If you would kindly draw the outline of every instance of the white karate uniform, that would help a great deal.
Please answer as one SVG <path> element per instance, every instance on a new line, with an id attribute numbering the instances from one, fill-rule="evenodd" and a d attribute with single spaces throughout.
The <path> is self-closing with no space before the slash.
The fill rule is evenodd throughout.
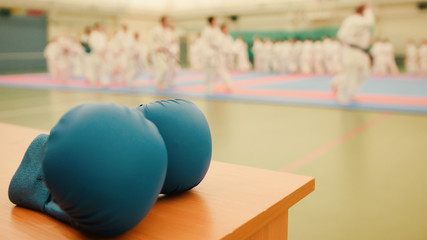
<path id="1" fill-rule="evenodd" d="M 295 41 L 288 41 L 288 48 L 285 48 L 284 51 L 285 51 L 284 56 L 286 59 L 286 63 L 285 61 L 286 67 L 286 71 L 290 73 L 297 73 L 295 72 L 299 71 L 299 55 L 297 47 L 297 42 Z"/>
<path id="2" fill-rule="evenodd" d="M 262 48 L 263 48 L 263 43 L 261 40 L 257 39 L 256 39 L 253 44 L 252 49 L 251 49 L 253 54 L 254 66 L 255 71 L 260 72 L 262 71 L 262 67 L 264 59 Z"/>
<path id="3" fill-rule="evenodd" d="M 166 28 L 161 25 L 158 25 L 153 29 L 151 37 L 152 44 L 152 54 L 153 68 L 154 78 L 157 84 L 159 90 L 163 90 L 165 88 L 169 88 L 174 87 L 174 78 L 175 74 L 174 69 L 176 60 L 171 48 L 173 44 L 173 34 L 170 28 Z"/>
<path id="4" fill-rule="evenodd" d="M 48 72 L 51 77 L 55 79 L 56 77 L 56 73 L 55 58 L 58 51 L 58 44 L 54 41 L 52 41 L 48 43 L 45 48 L 43 54 L 46 60 L 47 68 Z"/>
<path id="5" fill-rule="evenodd" d="M 308 74 L 314 73 L 313 72 L 313 63 L 314 65 L 313 57 L 314 53 L 313 49 L 313 45 L 312 41 L 308 40 L 305 40 L 302 46 L 300 57 L 300 65 L 301 73 Z"/>
<path id="6" fill-rule="evenodd" d="M 89 37 L 90 35 L 86 33 L 84 33 L 80 38 L 80 44 L 81 44 L 84 49 L 84 52 L 82 58 L 82 72 L 85 79 L 89 79 L 89 75 L 90 70 L 87 69 L 89 69 L 91 64 L 89 63 L 91 62 L 90 55 L 89 51 L 91 51 L 90 48 L 88 41 L 89 43 Z M 90 49 L 86 49 L 87 46 Z M 86 46 L 83 47 L 83 44 L 84 45 Z"/>
<path id="7" fill-rule="evenodd" d="M 273 71 L 274 72 L 279 73 L 277 72 L 282 72 L 283 70 L 281 67 L 282 58 L 281 60 L 282 54 L 282 43 L 280 42 L 275 42 L 272 44 L 271 51 L 271 68 Z"/>
<path id="8" fill-rule="evenodd" d="M 343 69 L 332 81 L 332 85 L 337 91 L 337 100 L 341 103 L 348 103 L 353 99 L 356 93 L 368 76 L 370 71 L 370 60 L 368 55 L 363 50 L 350 46 L 351 45 L 364 49 L 368 48 L 371 40 L 371 29 L 375 23 L 375 19 L 371 9 L 367 8 L 364 12 L 364 15 L 354 14 L 346 18 L 343 22 L 338 33 L 338 37 L 343 44 Z"/>
<path id="9" fill-rule="evenodd" d="M 171 51 L 172 59 L 171 58 L 172 64 L 171 62 L 172 68 L 172 77 L 173 79 L 177 76 L 178 72 L 181 68 L 179 60 L 180 58 L 180 47 L 179 38 L 176 32 L 172 30 L 172 42 L 170 50 Z"/>
<path id="10" fill-rule="evenodd" d="M 292 50 L 296 65 L 296 72 L 302 72 L 301 68 L 301 57 L 303 46 L 303 42 L 299 40 L 293 44 L 293 48 Z"/>
<path id="11" fill-rule="evenodd" d="M 271 71 L 272 63 L 272 58 L 273 60 L 272 53 L 272 47 L 273 45 L 271 41 L 269 40 L 265 40 L 261 46 L 260 55 L 261 59 L 260 60 L 261 68 L 261 72 L 267 73 Z"/>
<path id="12" fill-rule="evenodd" d="M 417 73 L 419 68 L 418 63 L 418 53 L 416 45 L 413 43 L 409 43 L 406 45 L 406 49 L 405 64 L 406 72 L 411 74 L 415 74 Z"/>
<path id="13" fill-rule="evenodd" d="M 138 72 L 146 71 L 149 68 L 147 56 L 148 56 L 148 50 L 146 46 L 138 40 L 134 38 L 133 42 L 133 46 L 134 52 L 133 50 L 134 57 L 138 60 L 136 61 L 137 65 Z"/>
<path id="14" fill-rule="evenodd" d="M 68 38 L 64 37 L 60 37 L 56 40 L 49 42 L 44 51 L 44 55 L 47 61 L 48 72 L 49 72 L 53 79 L 58 80 L 64 81 L 68 79 L 70 75 L 71 69 L 71 65 L 70 58 L 71 60 L 72 42 Z"/>
<path id="15" fill-rule="evenodd" d="M 133 50 L 129 52 L 129 56 L 127 69 L 125 78 L 127 86 L 134 87 L 134 82 L 140 72 L 147 66 L 147 62 L 146 58 L 147 56 L 147 52 L 144 46 L 138 40 L 134 38 L 131 42 L 129 47 Z"/>
<path id="16" fill-rule="evenodd" d="M 132 61 L 131 57 L 133 53 L 134 49 L 132 50 L 133 38 L 130 32 L 122 29 L 117 32 L 109 45 L 110 46 L 108 50 L 113 58 L 112 60 L 114 75 L 118 76 L 120 81 L 126 83 L 131 83 L 133 79 L 128 79 L 133 76 L 134 76 L 132 67 L 135 64 L 130 62 Z"/>
<path id="17" fill-rule="evenodd" d="M 202 42 L 203 40 L 204 67 L 206 74 L 206 93 L 213 93 L 214 89 L 214 82 L 219 75 L 225 83 L 228 89 L 231 89 L 231 79 L 227 70 L 225 57 L 222 48 L 224 39 L 224 35 L 218 28 L 214 28 L 210 26 L 206 26 L 203 30 L 201 36 Z"/>
<path id="18" fill-rule="evenodd" d="M 230 70 L 235 70 L 235 60 L 233 52 L 233 47 L 234 41 L 232 37 L 228 34 L 224 34 L 223 32 L 223 41 L 222 46 L 221 48 L 224 55 L 225 64 L 227 69 Z"/>
<path id="19" fill-rule="evenodd" d="M 123 60 L 120 56 L 120 49 L 119 51 L 120 46 L 119 45 L 115 43 L 114 39 L 110 41 L 108 41 L 108 42 L 105 49 L 104 58 L 104 64 L 106 65 L 105 69 L 107 72 L 112 82 L 122 82 L 125 80 L 123 75 L 122 72 L 121 66 L 126 64 L 121 62 Z"/>
<path id="20" fill-rule="evenodd" d="M 289 68 L 290 63 L 288 62 L 292 61 L 292 44 L 290 41 L 283 41 L 282 44 L 280 56 L 280 71 L 281 73 L 285 73 L 292 72 Z"/>
<path id="21" fill-rule="evenodd" d="M 386 73 L 385 64 L 385 58 L 386 58 L 384 49 L 383 44 L 381 41 L 377 41 L 373 43 L 373 44 L 370 52 L 373 57 L 373 61 L 372 72 L 374 75 L 383 75 Z"/>
<path id="22" fill-rule="evenodd" d="M 384 44 L 383 42 L 384 54 L 384 66 L 386 70 L 386 73 L 396 74 L 400 73 L 399 72 L 395 59 L 394 52 L 394 48 L 391 42 L 385 42 Z"/>
<path id="23" fill-rule="evenodd" d="M 189 52 L 189 56 L 190 64 L 191 68 L 195 70 L 199 70 L 203 68 L 202 59 L 203 59 L 202 50 L 202 43 L 200 39 L 200 37 L 199 37 L 194 40 L 194 42 L 190 45 Z"/>
<path id="24" fill-rule="evenodd" d="M 330 62 L 329 67 L 329 73 L 336 74 L 340 72 L 341 71 L 343 67 L 342 50 L 342 46 L 340 42 L 338 40 L 334 39 L 335 40 L 331 41 L 329 48 L 330 56 L 330 60 L 327 61 Z"/>
<path id="25" fill-rule="evenodd" d="M 236 70 L 241 71 L 249 71 L 251 67 L 249 60 L 248 51 L 248 47 L 246 43 L 241 39 L 239 38 L 235 40 L 233 49 L 236 57 Z"/>
<path id="26" fill-rule="evenodd" d="M 46 46 L 44 50 L 44 56 L 46 60 L 48 72 L 53 79 L 58 80 L 63 78 L 60 64 L 59 63 L 61 58 L 63 58 L 63 51 L 58 41 L 50 41 Z"/>
<path id="27" fill-rule="evenodd" d="M 80 43 L 84 44 L 88 44 L 89 40 L 89 37 L 90 35 L 86 33 L 85 33 L 81 35 L 80 39 Z"/>
<path id="28" fill-rule="evenodd" d="M 91 49 L 89 65 L 87 69 L 88 71 L 88 79 L 91 85 L 95 85 L 98 80 L 102 86 L 107 86 L 109 83 L 108 67 L 106 63 L 106 53 L 107 43 L 108 43 L 106 34 L 103 31 L 93 30 L 90 35 L 88 42 Z"/>
<path id="29" fill-rule="evenodd" d="M 82 45 L 78 42 L 73 42 L 70 53 L 71 75 L 74 77 L 82 77 L 84 74 L 84 64 L 85 50 Z"/>
<path id="30" fill-rule="evenodd" d="M 335 74 L 339 72 L 341 68 L 342 62 L 341 58 L 342 54 L 341 49 L 341 45 L 338 40 L 333 39 L 325 38 L 322 43 L 324 58 L 324 62 L 325 72 L 329 74 Z"/>
<path id="31" fill-rule="evenodd" d="M 424 43 L 420 46 L 419 51 L 419 57 L 420 67 L 420 71 L 423 75 L 427 75 L 427 43 Z"/>
<path id="32" fill-rule="evenodd" d="M 315 41 L 313 45 L 313 63 L 314 73 L 319 74 L 325 74 L 324 57 L 324 50 L 323 45 L 321 41 Z"/>
<path id="33" fill-rule="evenodd" d="M 329 73 L 329 74 L 333 73 L 333 67 L 331 62 L 333 53 L 332 54 L 331 48 L 332 50 L 332 40 L 328 38 L 325 38 L 322 42 L 323 53 L 324 61 L 325 72 Z"/>

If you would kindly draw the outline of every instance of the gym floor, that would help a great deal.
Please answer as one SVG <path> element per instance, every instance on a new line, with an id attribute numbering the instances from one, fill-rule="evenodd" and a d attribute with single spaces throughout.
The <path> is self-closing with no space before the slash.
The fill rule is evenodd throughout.
<path id="1" fill-rule="evenodd" d="M 192 99 L 204 112 L 211 127 L 213 142 L 213 160 L 312 176 L 316 177 L 316 190 L 291 209 L 289 215 L 289 239 L 341 239 L 427 239 L 427 115 L 420 115 L 315 107 L 309 107 L 211 100 L 200 99 Z M 131 107 L 164 98 L 156 96 L 129 94 L 81 92 L 77 91 L 42 90 L 0 87 L 0 122 L 9 123 L 49 131 L 66 111 L 78 104 L 89 102 L 113 102 Z"/>

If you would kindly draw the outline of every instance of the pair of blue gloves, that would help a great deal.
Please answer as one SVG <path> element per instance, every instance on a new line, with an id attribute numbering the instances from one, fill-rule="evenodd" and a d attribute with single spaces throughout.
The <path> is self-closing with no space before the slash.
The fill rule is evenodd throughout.
<path id="1" fill-rule="evenodd" d="M 9 199 L 16 205 L 48 214 L 79 229 L 104 236 L 112 236 L 122 234 L 137 225 L 147 214 L 153 206 L 160 194 L 173 194 L 188 191 L 200 183 L 204 177 L 210 165 L 212 149 L 211 137 L 208 124 L 202 112 L 192 103 L 186 100 L 176 99 L 143 104 L 133 109 L 115 104 L 97 103 L 79 105 L 66 113 L 51 131 L 50 135 L 42 134 L 36 137 L 28 148 L 22 161 L 9 186 Z"/>

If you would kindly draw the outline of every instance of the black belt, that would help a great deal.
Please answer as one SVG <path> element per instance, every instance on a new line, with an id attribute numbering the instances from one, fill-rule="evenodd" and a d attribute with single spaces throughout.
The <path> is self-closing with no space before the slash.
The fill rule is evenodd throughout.
<path id="1" fill-rule="evenodd" d="M 372 65 L 373 62 L 373 57 L 370 52 L 368 47 L 367 49 L 366 49 L 356 45 L 352 44 L 344 44 L 352 48 L 358 49 L 359 50 L 363 52 L 368 55 L 369 58 L 371 62 Z"/>
<path id="2" fill-rule="evenodd" d="M 366 49 L 356 45 L 352 44 L 346 44 L 349 46 L 353 48 L 355 48 L 364 52 L 368 54 L 369 54 L 369 49 L 368 48 Z"/>

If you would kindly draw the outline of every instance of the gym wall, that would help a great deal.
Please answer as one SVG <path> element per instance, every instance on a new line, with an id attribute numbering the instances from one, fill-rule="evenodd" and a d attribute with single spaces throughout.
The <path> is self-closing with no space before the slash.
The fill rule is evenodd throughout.
<path id="1" fill-rule="evenodd" d="M 44 46 L 46 46 L 47 40 L 46 18 L 42 16 L 40 17 L 16 16 L 8 15 L 10 16 L 0 16 L 0 73 L 17 70 L 30 71 L 39 71 L 46 68 L 46 64 L 43 55 Z"/>

